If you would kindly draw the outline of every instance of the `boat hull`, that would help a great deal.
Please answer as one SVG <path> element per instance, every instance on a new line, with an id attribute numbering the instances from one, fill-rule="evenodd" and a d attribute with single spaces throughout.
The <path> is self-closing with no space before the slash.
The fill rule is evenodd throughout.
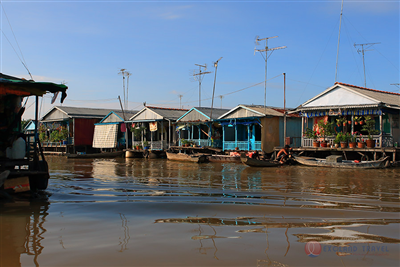
<path id="1" fill-rule="evenodd" d="M 235 157 L 227 155 L 211 155 L 207 157 L 207 158 L 209 162 L 213 162 L 230 163 L 228 162 L 236 163 L 240 163 L 241 161 L 240 157 Z"/>
<path id="2" fill-rule="evenodd" d="M 247 157 L 241 157 L 241 162 L 249 166 L 254 167 L 276 167 L 282 165 L 278 162 L 270 161 L 254 159 L 250 158 L 246 156 Z"/>
<path id="3" fill-rule="evenodd" d="M 207 156 L 205 155 L 188 154 L 180 153 L 173 153 L 167 152 L 167 158 L 168 160 L 181 161 L 193 162 L 198 163 L 202 163 L 206 162 L 207 158 Z"/>
<path id="4" fill-rule="evenodd" d="M 356 163 L 353 161 L 348 160 L 344 160 L 341 162 L 328 162 L 324 159 L 315 158 L 309 157 L 295 157 L 295 160 L 301 164 L 308 166 L 320 167 L 341 168 L 346 168 L 365 169 L 369 169 L 384 168 L 386 164 L 387 158 L 382 159 L 377 161 L 362 161 L 358 163 Z"/>
<path id="5" fill-rule="evenodd" d="M 101 153 L 85 154 L 70 154 L 66 156 L 69 158 L 113 158 L 123 156 L 125 153 L 125 151 L 116 151 L 114 152 L 105 152 Z"/>

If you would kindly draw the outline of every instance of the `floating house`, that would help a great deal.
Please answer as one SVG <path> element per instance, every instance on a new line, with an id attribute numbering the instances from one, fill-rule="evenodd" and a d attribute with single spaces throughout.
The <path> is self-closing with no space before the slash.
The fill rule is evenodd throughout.
<path id="1" fill-rule="evenodd" d="M 133 130 L 132 139 L 132 146 L 142 146 L 143 148 L 147 147 L 153 150 L 164 150 L 178 143 L 178 136 L 175 130 L 176 121 L 189 110 L 185 109 L 181 109 L 167 108 L 146 106 L 130 118 L 129 121 L 130 125 Z"/>
<path id="2" fill-rule="evenodd" d="M 202 147 L 209 146 L 213 147 L 222 148 L 222 126 L 217 122 L 212 121 L 218 118 L 230 110 L 226 109 L 214 108 L 213 109 L 206 107 L 193 107 L 183 115 L 177 120 L 177 129 L 179 137 L 179 145 L 182 145 L 182 142 L 188 142 Z"/>
<path id="3" fill-rule="evenodd" d="M 296 114 L 287 114 L 286 119 L 286 139 L 284 136 L 285 125 L 284 110 L 280 108 L 270 107 L 266 107 L 258 105 L 239 105 L 221 116 L 216 120 L 221 124 L 223 135 L 222 139 L 223 145 L 223 150 L 235 150 L 236 148 L 240 150 L 257 150 L 269 153 L 273 152 L 274 148 L 279 146 L 281 147 L 287 144 L 294 146 L 300 146 L 301 130 L 301 118 Z"/>
<path id="4" fill-rule="evenodd" d="M 371 136 L 376 142 L 376 147 L 392 147 L 396 144 L 400 143 L 400 93 L 387 92 L 371 89 L 348 84 L 336 82 L 333 86 L 299 106 L 296 110 L 301 115 L 302 121 L 302 133 L 307 128 L 314 128 L 319 120 L 323 119 L 330 122 L 343 121 L 346 126 L 341 125 L 336 127 L 336 132 L 360 133 L 357 138 L 366 138 L 367 133 L 363 131 L 363 127 L 358 121 L 364 121 L 366 116 L 371 116 L 375 121 L 375 128 L 379 133 Z M 303 137 L 301 142 L 303 147 L 312 147 L 313 140 Z M 335 136 L 327 137 L 328 142 L 332 140 Z"/>
<path id="5" fill-rule="evenodd" d="M 66 139 L 62 142 L 52 142 L 49 140 L 43 142 L 43 146 L 46 151 L 55 150 L 52 148 L 60 146 L 63 150 L 63 152 L 73 153 L 80 152 L 92 152 L 93 148 L 92 146 L 94 133 L 95 123 L 99 122 L 113 110 L 109 109 L 87 108 L 79 107 L 53 106 L 42 118 L 40 121 L 41 125 L 39 129 L 39 134 L 43 134 L 43 130 L 48 137 L 50 137 L 53 131 L 62 129 L 66 134 Z"/>
<path id="6" fill-rule="evenodd" d="M 93 142 L 93 148 L 97 148 L 103 150 L 108 150 L 123 149 L 128 147 L 131 145 L 130 132 L 129 127 L 126 127 L 127 124 L 125 122 L 131 117 L 139 111 L 110 111 L 99 123 L 95 123 Z"/>

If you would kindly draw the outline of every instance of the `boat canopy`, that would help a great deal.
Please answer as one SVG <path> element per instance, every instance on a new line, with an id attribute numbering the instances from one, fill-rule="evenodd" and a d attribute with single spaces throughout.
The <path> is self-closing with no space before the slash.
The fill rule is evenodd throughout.
<path id="1" fill-rule="evenodd" d="M 61 104 L 67 96 L 66 91 L 69 88 L 63 84 L 57 84 L 49 82 L 36 82 L 32 80 L 27 80 L 14 77 L 6 75 L 0 73 L 0 96 L 11 95 L 15 95 L 25 97 L 34 95 L 38 96 L 42 96 L 48 92 L 56 94 L 60 92 L 62 93 L 61 100 Z"/>

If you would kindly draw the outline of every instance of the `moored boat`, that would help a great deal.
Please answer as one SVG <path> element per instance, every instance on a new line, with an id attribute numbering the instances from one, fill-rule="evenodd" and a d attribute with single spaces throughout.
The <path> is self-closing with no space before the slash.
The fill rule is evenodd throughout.
<path id="1" fill-rule="evenodd" d="M 111 158 L 120 157 L 124 155 L 125 155 L 125 151 L 114 151 L 112 152 L 105 152 L 86 154 L 68 154 L 67 157 L 70 158 Z"/>
<path id="2" fill-rule="evenodd" d="M 176 153 L 166 152 L 168 161 L 169 160 L 180 161 L 185 161 L 198 163 L 202 163 L 206 162 L 207 158 L 207 156 L 203 154 L 192 154 Z"/>
<path id="3" fill-rule="evenodd" d="M 241 161 L 240 157 L 239 156 L 221 155 L 208 155 L 207 158 L 209 162 L 213 162 L 230 163 L 228 162 L 236 163 L 240 163 Z"/>
<path id="4" fill-rule="evenodd" d="M 241 156 L 240 158 L 242 163 L 252 167 L 276 167 L 282 165 L 279 161 L 275 161 L 267 160 L 256 159 L 250 158 L 246 156 Z"/>
<path id="5" fill-rule="evenodd" d="M 38 131 L 38 115 L 39 97 L 49 92 L 54 94 L 53 101 L 57 98 L 58 93 L 61 92 L 61 104 L 66 96 L 66 91 L 68 87 L 62 84 L 58 84 L 46 82 L 36 82 L 6 75 L 0 73 L 0 97 L 3 107 L 0 113 L 0 197 L 9 197 L 9 193 L 34 192 L 46 189 L 48 185 L 49 173 L 47 163 L 45 159 L 39 138 Z M 23 97 L 35 96 L 35 106 L 34 133 L 30 134 L 23 134 L 21 124 L 22 118 L 25 108 L 22 104 Z"/>
<path id="6" fill-rule="evenodd" d="M 308 166 L 323 167 L 340 168 L 344 168 L 367 169 L 382 168 L 386 167 L 386 162 L 387 164 L 388 157 L 383 158 L 379 160 L 373 161 L 361 161 L 343 160 L 333 161 L 333 160 L 310 157 L 304 157 L 294 156 L 295 160 L 301 164 Z"/>

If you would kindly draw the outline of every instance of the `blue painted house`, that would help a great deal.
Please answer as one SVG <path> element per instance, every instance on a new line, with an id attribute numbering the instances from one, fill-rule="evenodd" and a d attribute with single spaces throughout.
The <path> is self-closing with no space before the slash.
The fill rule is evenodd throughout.
<path id="1" fill-rule="evenodd" d="M 179 118 L 177 121 L 177 129 L 179 136 L 179 145 L 182 145 L 182 140 L 186 140 L 199 146 L 204 147 L 204 146 L 221 147 L 222 149 L 222 126 L 217 122 L 212 121 L 229 111 L 229 109 L 225 109 L 213 108 L 211 113 L 211 108 L 205 107 L 193 107 Z"/>
<path id="2" fill-rule="evenodd" d="M 266 107 L 258 105 L 239 105 L 221 116 L 216 120 L 222 125 L 223 139 L 222 137 L 223 146 L 223 150 L 235 150 L 236 147 L 240 150 L 256 150 L 263 151 L 267 153 L 271 153 L 275 147 L 281 147 L 287 144 L 294 146 L 300 146 L 301 134 L 301 118 L 296 114 L 290 114 L 286 115 L 286 139 L 284 136 L 284 110 L 280 108 L 270 107 Z"/>

